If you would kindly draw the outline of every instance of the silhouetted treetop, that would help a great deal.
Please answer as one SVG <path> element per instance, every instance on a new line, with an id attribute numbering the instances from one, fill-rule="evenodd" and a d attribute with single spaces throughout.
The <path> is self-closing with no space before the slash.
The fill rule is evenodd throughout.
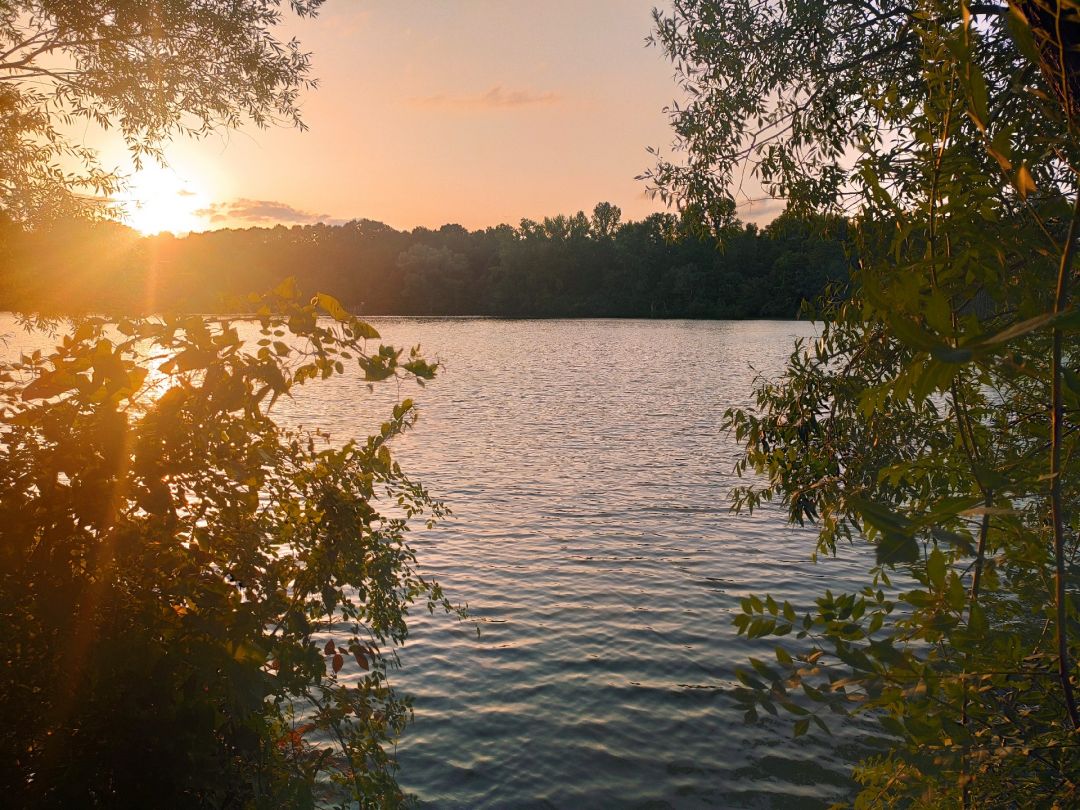
<path id="1" fill-rule="evenodd" d="M 123 310 L 235 311 L 236 301 L 251 290 L 270 288 L 291 275 L 307 290 L 331 289 L 364 314 L 485 315 L 521 317 L 687 317 L 702 318 L 795 317 L 802 303 L 815 299 L 830 282 L 844 282 L 848 271 L 846 221 L 783 215 L 767 227 L 731 225 L 718 237 L 699 238 L 671 214 L 654 214 L 641 221 L 622 222 L 619 207 L 601 202 L 590 217 L 581 212 L 469 232 L 457 224 L 401 231 L 367 219 L 336 226 L 315 225 L 206 232 L 179 238 L 167 234 L 145 239 L 118 223 L 63 222 L 46 229 L 0 237 L 0 308 Z"/>

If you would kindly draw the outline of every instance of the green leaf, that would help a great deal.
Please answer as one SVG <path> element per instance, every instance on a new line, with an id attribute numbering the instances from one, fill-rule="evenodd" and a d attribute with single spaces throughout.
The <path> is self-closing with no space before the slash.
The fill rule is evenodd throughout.
<path id="1" fill-rule="evenodd" d="M 739 681 L 749 688 L 759 692 L 767 690 L 765 684 L 750 674 L 743 670 L 740 669 L 736 671 L 736 676 Z"/>
<path id="2" fill-rule="evenodd" d="M 970 103 L 969 112 L 973 120 L 981 130 L 985 130 L 989 124 L 990 116 L 987 84 L 982 72 L 973 62 L 968 62 L 966 66 L 969 70 L 969 75 L 967 81 L 968 90 L 970 95 Z"/>
<path id="3" fill-rule="evenodd" d="M 916 562 L 919 557 L 919 546 L 913 537 L 890 531 L 883 534 L 876 545 L 875 552 L 876 561 L 880 565 L 893 565 Z"/>
<path id="4" fill-rule="evenodd" d="M 943 590 L 946 570 L 946 560 L 944 555 L 935 547 L 929 555 L 927 561 L 927 575 L 934 590 L 939 592 Z"/>
<path id="5" fill-rule="evenodd" d="M 1030 25 L 1025 17 L 1013 3 L 1008 3 L 1007 27 L 1019 51 L 1033 64 L 1038 65 L 1040 61 L 1040 55 Z"/>
<path id="6" fill-rule="evenodd" d="M 907 517 L 896 512 L 884 505 L 859 496 L 850 496 L 847 501 L 848 506 L 863 518 L 870 525 L 883 532 L 906 532 L 910 530 L 913 522 Z"/>

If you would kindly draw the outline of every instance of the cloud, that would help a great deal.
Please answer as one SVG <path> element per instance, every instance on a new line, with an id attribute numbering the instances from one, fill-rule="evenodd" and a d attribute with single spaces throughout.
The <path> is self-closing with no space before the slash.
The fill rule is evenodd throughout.
<path id="1" fill-rule="evenodd" d="M 762 226 L 766 225 L 786 210 L 787 200 L 780 198 L 758 198 L 745 200 L 736 205 L 739 218 L 746 222 L 752 222 Z"/>
<path id="2" fill-rule="evenodd" d="M 500 85 L 496 85 L 478 95 L 457 97 L 442 95 L 410 98 L 410 105 L 417 107 L 444 107 L 502 109 L 530 106 L 541 106 L 554 104 L 560 100 L 559 96 L 552 91 L 538 92 L 526 89 L 510 90 L 505 89 Z"/>
<path id="3" fill-rule="evenodd" d="M 310 224 L 320 222 L 336 222 L 329 214 L 317 214 L 305 211 L 279 201 L 259 200 L 240 198 L 228 202 L 212 203 L 206 207 L 195 211 L 195 215 L 206 219 L 212 223 L 220 223 L 238 221 L 256 224 L 281 223 Z"/>
<path id="4" fill-rule="evenodd" d="M 178 189 L 176 192 L 177 196 L 186 197 L 192 197 L 197 196 L 196 192 L 185 189 Z"/>

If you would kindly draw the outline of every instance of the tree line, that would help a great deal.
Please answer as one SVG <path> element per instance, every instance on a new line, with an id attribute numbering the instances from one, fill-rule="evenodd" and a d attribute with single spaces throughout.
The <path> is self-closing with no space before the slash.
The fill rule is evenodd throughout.
<path id="1" fill-rule="evenodd" d="M 0 309 L 235 312 L 239 298 L 274 287 L 287 277 L 296 277 L 303 291 L 331 290 L 356 311 L 366 315 L 471 315 L 525 317 L 792 318 L 831 283 L 845 281 L 849 271 L 848 226 L 845 219 L 782 215 L 765 227 L 735 222 L 716 234 L 702 235 L 674 214 L 654 214 L 642 220 L 623 222 L 618 206 L 600 202 L 589 217 L 583 212 L 470 231 L 456 224 L 402 231 L 366 218 L 344 224 L 219 230 L 176 237 L 168 233 L 147 238 L 114 221 L 71 220 L 31 231 L 9 226 L 0 231 Z"/>

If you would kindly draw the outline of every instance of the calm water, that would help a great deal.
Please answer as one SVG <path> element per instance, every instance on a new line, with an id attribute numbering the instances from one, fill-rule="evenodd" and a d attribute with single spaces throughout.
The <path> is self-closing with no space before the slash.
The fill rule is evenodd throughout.
<path id="1" fill-rule="evenodd" d="M 313 385 L 280 408 L 283 419 L 325 428 L 340 439 L 371 432 L 397 396 L 414 396 L 422 406 L 420 426 L 397 449 L 401 464 L 455 511 L 438 529 L 413 536 L 423 569 L 441 581 L 452 601 L 469 603 L 471 619 L 418 615 L 392 682 L 415 697 L 415 722 L 400 746 L 401 782 L 426 806 L 443 808 L 524 807 L 820 807 L 852 793 L 846 775 L 858 751 L 855 729 L 792 741 L 789 722 L 748 728 L 729 696 L 735 666 L 752 653 L 771 655 L 771 645 L 737 638 L 730 622 L 742 595 L 766 591 L 804 606 L 825 587 L 843 588 L 860 565 L 838 559 L 810 565 L 813 536 L 787 527 L 776 511 L 736 517 L 726 509 L 738 447 L 719 427 L 725 408 L 751 405 L 754 375 L 777 376 L 796 336 L 813 335 L 813 325 L 793 322 L 530 321 L 375 319 L 387 342 L 415 345 L 446 362 L 441 376 L 426 388 L 384 386 L 372 395 L 358 378 Z"/>

